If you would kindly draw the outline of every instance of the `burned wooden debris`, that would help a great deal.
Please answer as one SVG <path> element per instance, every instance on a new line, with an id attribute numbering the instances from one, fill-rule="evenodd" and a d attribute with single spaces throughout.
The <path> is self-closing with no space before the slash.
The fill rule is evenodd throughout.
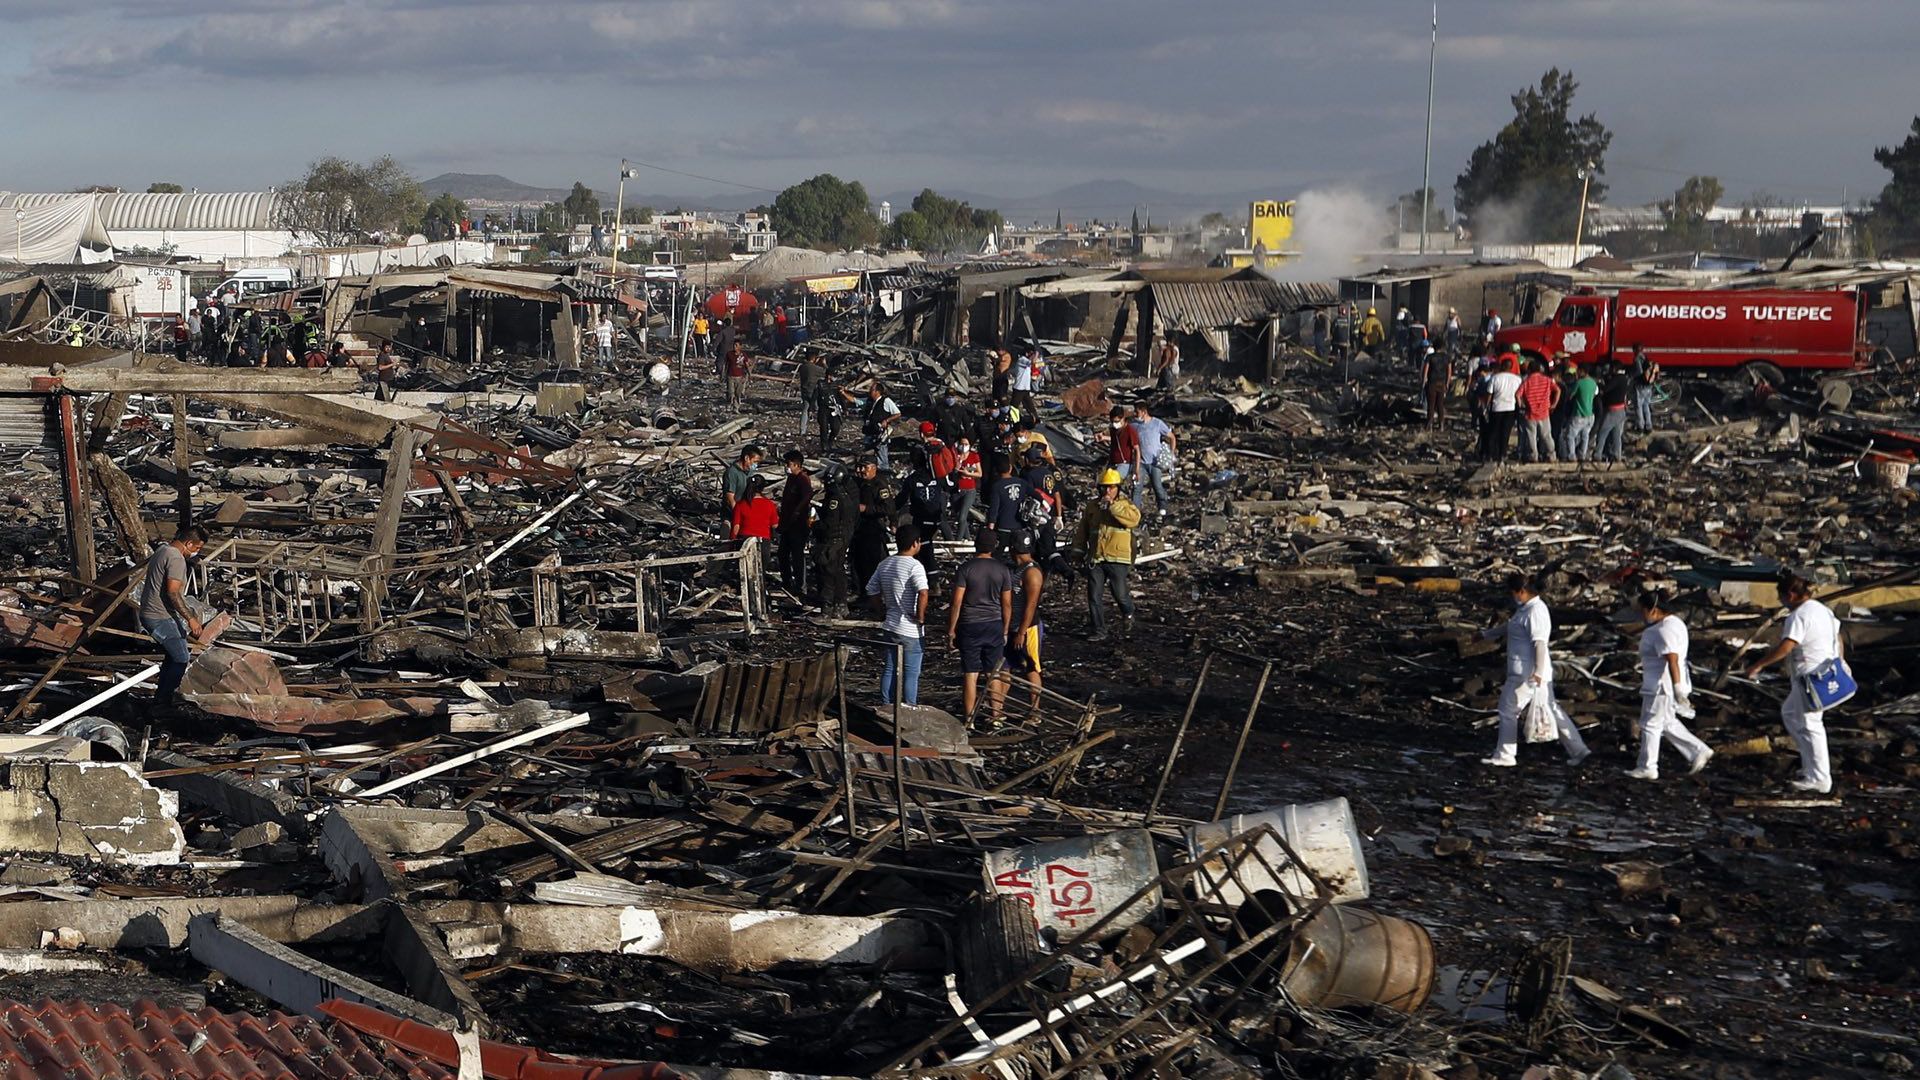
<path id="1" fill-rule="evenodd" d="M 662 1075 L 1415 1076 L 1562 1062 L 1597 1071 L 1612 1044 L 1668 1053 L 1707 1036 L 1678 991 L 1647 990 L 1614 938 L 1679 953 L 1760 948 L 1769 836 L 1805 852 L 1810 816 L 1890 864 L 1915 858 L 1904 790 L 1917 774 L 1912 485 L 1896 475 L 1914 451 L 1910 369 L 1863 374 L 1844 408 L 1814 394 L 1696 396 L 1668 408 L 1623 467 L 1463 462 L 1460 435 L 1424 430 L 1415 375 L 1369 357 L 1339 371 L 1296 331 L 1334 292 L 1230 273 L 1168 275 L 1014 267 L 874 272 L 903 292 L 896 314 L 820 316 L 809 339 L 766 348 L 741 413 L 728 413 L 703 358 L 681 356 L 689 295 L 654 296 L 568 273 L 424 269 L 345 280 L 318 307 L 355 347 L 398 341 L 407 369 L 376 401 L 350 376 L 135 363 L 17 374 L 0 393 L 44 399 L 54 451 L 35 498 L 20 495 L 0 611 L 12 743 L 0 768 L 1 948 L 86 950 L 108 969 L 193 973 L 226 1010 L 302 1012 L 457 1066 L 460 1054 L 570 1055 Z M 1107 643 L 1080 642 L 1077 586 L 1049 584 L 1047 681 L 1010 686 L 1001 723 L 959 714 L 936 642 L 921 705 L 877 702 L 873 627 L 819 617 L 783 584 L 769 545 L 730 542 L 716 512 L 723 471 L 748 443 L 802 447 L 809 472 L 846 456 L 794 435 L 796 362 L 824 351 L 837 386 L 888 386 L 915 415 L 879 437 L 913 445 L 912 423 L 993 381 L 988 347 L 1037 336 L 1052 349 L 1037 430 L 1070 478 L 1104 461 L 1099 422 L 1114 405 L 1146 400 L 1182 432 L 1172 513 L 1137 534 L 1139 629 Z M 1679 598 L 1692 625 L 1699 728 L 1730 778 L 1630 797 L 1688 824 L 1647 831 L 1603 816 L 1615 797 L 1593 772 L 1486 784 L 1465 749 L 1489 739 L 1500 683 L 1482 629 L 1487 582 L 1516 567 L 1541 573 L 1556 606 L 1555 673 L 1562 705 L 1607 756 L 1632 739 L 1637 678 L 1624 607 L 1642 586 Z M 1732 673 L 1771 632 L 1777 569 L 1791 564 L 1845 617 L 1849 657 L 1869 690 L 1830 732 L 1842 784 L 1830 796 L 1786 801 L 1768 790 L 1794 756 L 1770 717 L 1778 684 Z M 149 704 L 160 661 L 137 616 L 146 548 L 190 521 L 215 528 L 189 589 L 206 623 L 175 714 Z M 1883 933 L 1788 980 L 1911 994 L 1898 936 Z M 1190 351 L 1186 375 L 1155 380 L 1145 358 L 1170 338 Z M 622 325 L 609 363 L 579 342 L 604 313 Z M 940 582 L 967 544 L 942 538 L 929 554 Z M 1519 951 L 1553 919 L 1579 943 Z M 1832 870 L 1867 897 L 1878 876 Z M 1068 516 L 1088 497 L 1068 479 Z"/>

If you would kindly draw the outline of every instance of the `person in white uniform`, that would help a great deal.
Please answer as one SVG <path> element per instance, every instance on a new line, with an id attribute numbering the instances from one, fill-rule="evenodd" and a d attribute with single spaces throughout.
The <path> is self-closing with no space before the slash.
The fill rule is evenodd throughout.
<path id="1" fill-rule="evenodd" d="M 1680 718 L 1694 714 L 1689 699 L 1692 687 L 1688 664 L 1689 632 L 1683 620 L 1665 609 L 1659 594 L 1647 590 L 1637 597 L 1636 607 L 1646 624 L 1639 641 L 1639 654 L 1642 668 L 1641 701 L 1641 745 L 1637 766 L 1626 774 L 1633 779 L 1658 780 L 1658 758 L 1663 737 L 1688 759 L 1690 775 L 1699 773 L 1713 756 L 1713 751 L 1691 733 Z"/>
<path id="2" fill-rule="evenodd" d="M 1504 583 L 1516 608 L 1506 624 L 1482 632 L 1487 640 L 1506 638 L 1506 679 L 1498 703 L 1499 725 L 1498 740 L 1494 754 L 1481 762 L 1496 767 L 1516 766 L 1520 719 L 1539 697 L 1552 716 L 1557 734 L 1571 765 L 1579 765 L 1591 754 L 1575 725 L 1554 700 L 1549 643 L 1552 628 L 1550 614 L 1534 580 L 1524 573 L 1509 573 Z"/>
<path id="3" fill-rule="evenodd" d="M 1812 597 L 1810 582 L 1800 575 L 1787 575 L 1782 583 L 1789 614 L 1775 648 L 1745 671 L 1750 679 L 1769 666 L 1789 657 L 1790 684 L 1779 711 L 1784 725 L 1796 743 L 1801 759 L 1802 776 L 1789 785 L 1797 790 L 1827 795 L 1832 789 L 1830 761 L 1822 711 L 1812 707 L 1801 680 L 1830 660 L 1843 657 L 1840 620 L 1826 606 Z"/>

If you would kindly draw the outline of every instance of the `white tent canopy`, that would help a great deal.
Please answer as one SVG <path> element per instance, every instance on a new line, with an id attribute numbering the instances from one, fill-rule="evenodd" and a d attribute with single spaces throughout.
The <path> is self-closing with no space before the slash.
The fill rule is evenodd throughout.
<path id="1" fill-rule="evenodd" d="M 208 260 L 285 255 L 300 238 L 278 224 L 281 197 L 276 193 L 0 193 L 0 232 L 11 223 L 15 235 L 0 237 L 0 257 L 26 263 L 75 263 L 109 258 L 114 249 L 170 250 L 177 254 Z"/>

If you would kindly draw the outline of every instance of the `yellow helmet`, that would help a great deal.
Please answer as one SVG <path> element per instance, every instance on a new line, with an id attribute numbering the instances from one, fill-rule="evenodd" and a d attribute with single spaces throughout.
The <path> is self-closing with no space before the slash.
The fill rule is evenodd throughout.
<path id="1" fill-rule="evenodd" d="M 1377 314 L 1376 308 L 1370 307 L 1367 313 L 1369 316 L 1373 316 Z"/>
<path id="2" fill-rule="evenodd" d="M 1111 467 L 1104 470 L 1099 479 L 1100 486 L 1120 486 L 1123 482 L 1123 477 L 1117 469 Z"/>

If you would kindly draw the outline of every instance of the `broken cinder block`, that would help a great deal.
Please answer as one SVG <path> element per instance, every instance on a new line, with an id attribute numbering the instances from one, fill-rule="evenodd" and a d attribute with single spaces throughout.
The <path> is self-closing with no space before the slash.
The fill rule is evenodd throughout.
<path id="1" fill-rule="evenodd" d="M 16 761 L 6 763 L 0 777 L 0 849 L 82 856 L 131 865 L 171 865 L 179 862 L 187 844 L 178 822 L 178 794 L 150 786 L 135 765 L 115 762 Z"/>

